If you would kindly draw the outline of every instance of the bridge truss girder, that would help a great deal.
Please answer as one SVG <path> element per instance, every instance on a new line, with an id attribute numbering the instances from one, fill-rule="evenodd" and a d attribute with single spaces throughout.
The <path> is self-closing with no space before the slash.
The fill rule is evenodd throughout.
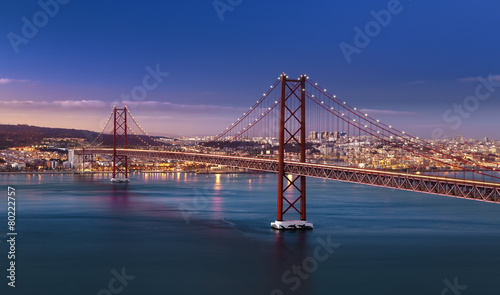
<path id="1" fill-rule="evenodd" d="M 339 166 L 304 163 L 286 161 L 284 167 L 286 173 L 310 177 L 314 177 L 361 184 L 432 194 L 489 202 L 500 203 L 500 183 L 488 182 L 422 175 L 408 174 L 386 171 L 362 169 Z M 279 162 L 275 160 L 242 157 L 236 158 L 230 156 L 179 152 L 138 150 L 130 149 L 117 149 L 117 154 L 130 157 L 159 158 L 226 166 L 271 172 L 278 172 Z M 102 154 L 113 154 L 113 149 L 85 149 L 85 153 Z M 82 150 L 75 150 L 75 155 L 82 154 Z"/>

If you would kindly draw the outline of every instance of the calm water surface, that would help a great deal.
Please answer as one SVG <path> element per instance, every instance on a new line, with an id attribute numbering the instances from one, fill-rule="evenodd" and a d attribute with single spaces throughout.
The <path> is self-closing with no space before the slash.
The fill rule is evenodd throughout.
<path id="1" fill-rule="evenodd" d="M 1 269 L 7 269 L 7 185 L 15 187 L 17 194 L 17 280 L 15 289 L 7 287 L 6 270 L 3 276 L 0 294 L 282 294 L 500 294 L 500 205 L 317 179 L 308 178 L 308 220 L 315 224 L 313 231 L 279 232 L 271 230 L 269 225 L 276 217 L 277 176 L 272 174 L 208 175 L 174 173 L 170 174 L 135 174 L 130 184 L 109 184 L 109 175 L 0 175 L 3 194 L 0 204 L 3 226 L 0 245 Z M 124 270 L 129 278 L 124 284 L 117 280 L 113 270 L 120 272 Z M 455 277 L 461 289 L 452 290 Z"/>

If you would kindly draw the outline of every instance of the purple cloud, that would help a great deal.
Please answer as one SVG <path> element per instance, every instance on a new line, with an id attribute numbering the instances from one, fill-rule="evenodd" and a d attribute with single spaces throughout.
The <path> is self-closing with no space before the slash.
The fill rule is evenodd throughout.
<path id="1" fill-rule="evenodd" d="M 459 82 L 463 82 L 467 83 L 474 82 L 479 82 L 478 77 L 466 77 L 458 79 Z M 500 75 L 496 74 L 497 75 L 489 75 L 488 78 L 489 79 L 492 81 L 496 82 L 500 82 Z"/>
<path id="2" fill-rule="evenodd" d="M 390 110 L 372 109 L 360 109 L 361 112 L 366 113 L 370 116 L 374 115 L 387 116 L 412 116 L 417 115 L 419 114 L 415 112 L 399 111 Z"/>
<path id="3" fill-rule="evenodd" d="M 7 78 L 0 78 L 0 84 L 5 85 L 5 84 L 18 83 L 25 83 L 29 81 L 27 80 L 19 80 Z"/>
<path id="4" fill-rule="evenodd" d="M 418 85 L 427 84 L 431 82 L 430 80 L 414 80 L 416 81 L 411 81 L 406 83 L 406 84 L 411 85 Z"/>

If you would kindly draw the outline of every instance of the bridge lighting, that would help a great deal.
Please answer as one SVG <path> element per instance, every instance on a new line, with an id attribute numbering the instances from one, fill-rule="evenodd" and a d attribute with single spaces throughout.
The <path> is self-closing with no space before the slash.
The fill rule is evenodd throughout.
<path id="1" fill-rule="evenodd" d="M 324 89 L 324 92 L 328 91 L 326 90 L 328 89 Z"/>
<path id="2" fill-rule="evenodd" d="M 275 101 L 275 104 L 279 103 L 277 102 L 279 101 Z"/>
<path id="3" fill-rule="evenodd" d="M 380 133 L 380 131 L 377 131 L 377 133 Z"/>
<path id="4" fill-rule="evenodd" d="M 354 122 L 357 120 L 353 119 L 353 123 Z"/>
<path id="5" fill-rule="evenodd" d="M 240 118 L 239 118 L 236 120 L 240 120 Z M 234 124 L 233 123 L 233 125 L 234 125 Z"/>
<path id="6" fill-rule="evenodd" d="M 332 111 L 334 108 L 335 107 L 331 107 Z"/>
<path id="7" fill-rule="evenodd" d="M 366 128 L 369 126 L 365 125 L 363 126 Z"/>
<path id="8" fill-rule="evenodd" d="M 324 101 L 321 101 L 322 104 L 324 104 Z"/>
<path id="9" fill-rule="evenodd" d="M 252 107 L 249 108 L 252 109 Z"/>
<path id="10" fill-rule="evenodd" d="M 271 84 L 270 88 L 272 89 L 273 87 Z"/>
<path id="11" fill-rule="evenodd" d="M 377 122 L 379 122 L 378 118 L 376 121 Z"/>
<path id="12" fill-rule="evenodd" d="M 316 86 L 319 84 L 315 83 Z"/>
<path id="13" fill-rule="evenodd" d="M 405 134 L 404 130 L 403 132 L 402 130 L 402 134 Z"/>
<path id="14" fill-rule="evenodd" d="M 309 79 L 308 75 L 306 78 L 307 79 Z"/>
<path id="15" fill-rule="evenodd" d="M 419 138 L 420 137 L 416 137 L 417 141 Z"/>
<path id="16" fill-rule="evenodd" d="M 344 116 L 344 113 L 340 114 L 343 116 Z"/>
<path id="17" fill-rule="evenodd" d="M 369 114 L 365 114 L 366 118 L 368 115 Z"/>
<path id="18" fill-rule="evenodd" d="M 313 94 L 312 97 L 315 97 Z"/>
<path id="19" fill-rule="evenodd" d="M 243 115 L 246 115 L 246 113 L 243 113 Z"/>
<path id="20" fill-rule="evenodd" d="M 269 107 L 268 110 L 271 110 L 271 107 Z"/>
<path id="21" fill-rule="evenodd" d="M 392 128 L 392 126 L 389 126 L 389 128 Z"/>
<path id="22" fill-rule="evenodd" d="M 357 110 L 356 106 L 354 109 L 355 110 Z"/>
<path id="23" fill-rule="evenodd" d="M 343 103 L 344 104 L 346 104 L 345 100 Z"/>

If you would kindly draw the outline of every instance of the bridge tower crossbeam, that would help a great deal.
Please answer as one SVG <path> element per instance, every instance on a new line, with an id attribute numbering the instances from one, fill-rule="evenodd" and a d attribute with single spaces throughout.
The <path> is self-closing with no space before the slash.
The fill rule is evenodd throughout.
<path id="1" fill-rule="evenodd" d="M 113 112 L 114 127 L 113 128 L 113 174 L 110 182 L 129 182 L 128 175 L 128 156 L 118 154 L 117 149 L 122 142 L 123 148 L 127 149 L 127 132 L 128 128 L 127 121 L 127 108 L 125 105 L 122 109 L 118 109 L 115 105 Z M 118 165 L 121 163 L 121 166 Z"/>
<path id="2" fill-rule="evenodd" d="M 298 80 L 290 79 L 283 73 L 280 78 L 281 82 L 280 114 L 279 129 L 278 187 L 277 221 L 271 223 L 271 227 L 277 229 L 312 229 L 313 225 L 306 221 L 306 177 L 301 175 L 286 175 L 285 158 L 287 145 L 293 145 L 298 147 L 299 159 L 300 163 L 306 163 L 306 128 L 305 124 L 306 120 L 306 76 L 302 74 Z M 289 211 L 296 211 L 300 216 L 300 220 L 284 220 L 282 216 Z"/>

